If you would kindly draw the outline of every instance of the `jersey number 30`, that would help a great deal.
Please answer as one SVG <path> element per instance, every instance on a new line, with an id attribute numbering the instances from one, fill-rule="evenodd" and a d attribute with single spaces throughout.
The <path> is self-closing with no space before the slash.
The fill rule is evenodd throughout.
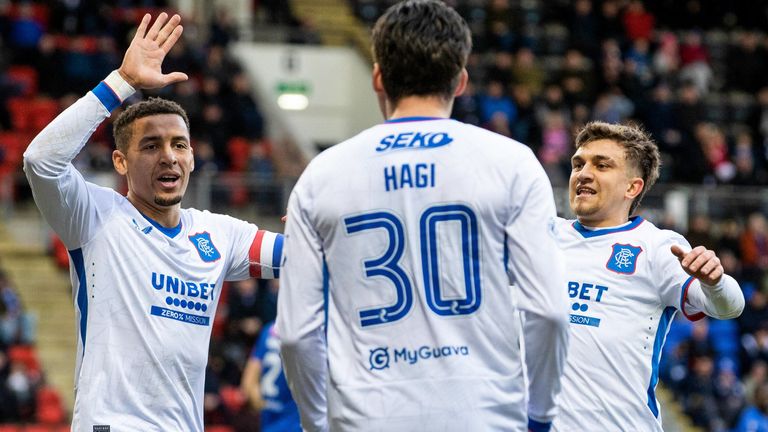
<path id="1" fill-rule="evenodd" d="M 481 305 L 481 285 L 477 218 L 471 208 L 458 204 L 432 206 L 425 210 L 420 217 L 419 230 L 421 262 L 426 301 L 431 311 L 442 316 L 455 316 L 473 314 Z M 391 212 L 379 211 L 344 218 L 348 234 L 353 234 L 369 230 L 384 229 L 388 237 L 388 247 L 382 256 L 364 262 L 366 277 L 382 276 L 390 280 L 396 291 L 396 301 L 390 305 L 361 310 L 359 313 L 361 326 L 365 327 L 395 322 L 405 317 L 413 305 L 413 284 L 410 277 L 399 264 L 405 248 L 405 231 L 402 221 Z M 460 299 L 446 299 L 441 295 L 437 226 L 443 222 L 459 222 L 465 296 Z"/>

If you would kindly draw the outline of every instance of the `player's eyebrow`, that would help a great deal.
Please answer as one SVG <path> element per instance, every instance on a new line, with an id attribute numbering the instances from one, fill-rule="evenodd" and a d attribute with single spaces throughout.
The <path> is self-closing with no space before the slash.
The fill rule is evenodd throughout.
<path id="1" fill-rule="evenodd" d="M 162 141 L 163 138 L 162 135 L 154 134 L 145 136 L 140 139 L 139 144 L 142 144 L 147 142 L 158 141 Z M 170 141 L 174 142 L 178 141 L 182 141 L 189 142 L 189 138 L 184 135 L 175 135 L 170 138 Z"/>

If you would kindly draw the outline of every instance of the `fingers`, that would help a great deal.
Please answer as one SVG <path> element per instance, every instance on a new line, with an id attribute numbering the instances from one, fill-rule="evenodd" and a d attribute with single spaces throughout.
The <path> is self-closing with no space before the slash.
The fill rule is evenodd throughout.
<path id="1" fill-rule="evenodd" d="M 177 25 L 171 32 L 164 40 L 161 44 L 161 47 L 166 54 L 168 53 L 178 40 L 183 32 L 183 28 L 181 25 Z M 177 14 L 174 18 L 178 17 Z"/>
<path id="2" fill-rule="evenodd" d="M 698 246 L 689 252 L 688 252 L 680 263 L 682 266 L 688 268 L 690 271 L 695 272 L 699 271 L 701 267 L 714 257 L 715 257 L 715 253 L 703 246 Z"/>
<path id="3" fill-rule="evenodd" d="M 680 258 L 680 262 L 683 269 L 689 274 L 700 280 L 702 282 L 710 285 L 714 285 L 724 273 L 720 260 L 713 251 L 709 250 L 702 246 L 698 246 Z"/>
<path id="4" fill-rule="evenodd" d="M 679 246 L 677 245 L 672 245 L 670 249 L 673 254 L 680 260 L 681 260 L 685 257 L 685 253 L 683 249 Z"/>
<path id="5" fill-rule="evenodd" d="M 182 81 L 186 81 L 188 79 L 188 75 L 184 73 L 180 72 L 174 72 L 167 74 L 163 75 L 164 83 L 164 85 L 168 85 L 174 83 Z"/>
<path id="6" fill-rule="evenodd" d="M 158 45 L 163 46 L 168 39 L 175 33 L 180 26 L 179 25 L 181 18 L 179 15 L 175 14 L 170 19 L 162 28 L 159 33 L 157 37 L 156 41 Z"/>
<path id="7" fill-rule="evenodd" d="M 145 14 L 142 19 L 137 29 L 133 39 L 135 41 L 144 38 L 150 21 L 151 21 L 151 14 Z"/>
<path id="8" fill-rule="evenodd" d="M 156 40 L 163 26 L 166 22 L 168 17 L 167 13 L 162 12 L 157 18 L 152 26 L 147 33 L 146 38 L 150 40 Z"/>

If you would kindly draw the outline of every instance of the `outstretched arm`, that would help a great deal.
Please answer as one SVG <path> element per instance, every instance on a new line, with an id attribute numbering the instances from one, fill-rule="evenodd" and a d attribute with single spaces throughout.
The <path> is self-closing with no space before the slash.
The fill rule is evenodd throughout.
<path id="1" fill-rule="evenodd" d="M 79 153 L 99 124 L 107 118 L 112 110 L 116 108 L 138 88 L 154 88 L 185 79 L 186 75 L 179 72 L 162 74 L 161 65 L 166 54 L 176 42 L 183 31 L 178 14 L 169 19 L 163 12 L 149 29 L 151 15 L 145 15 L 125 55 L 120 69 L 113 72 L 90 92 L 58 116 L 37 135 L 24 153 L 24 170 L 30 183 L 36 203 L 47 221 L 69 249 L 75 249 L 85 242 L 99 229 L 101 221 L 111 208 L 110 200 L 101 196 L 108 197 L 108 191 L 87 183 L 71 164 L 72 159 Z"/>
<path id="2" fill-rule="evenodd" d="M 737 281 L 725 273 L 719 259 L 714 252 L 702 246 L 696 247 L 687 253 L 679 246 L 673 245 L 670 250 L 678 259 L 683 270 L 692 277 L 698 279 L 700 283 L 690 287 L 687 296 L 687 302 L 697 309 L 712 317 L 720 319 L 729 319 L 738 317 L 743 310 L 745 302 L 743 294 Z"/>

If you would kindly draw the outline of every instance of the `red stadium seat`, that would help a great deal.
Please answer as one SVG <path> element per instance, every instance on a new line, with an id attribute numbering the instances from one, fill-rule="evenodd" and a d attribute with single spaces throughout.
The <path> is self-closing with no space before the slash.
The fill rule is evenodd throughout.
<path id="1" fill-rule="evenodd" d="M 227 144 L 227 151 L 230 162 L 230 170 L 236 172 L 242 172 L 246 171 L 250 154 L 250 143 L 246 138 L 237 136 L 230 139 Z"/>
<path id="2" fill-rule="evenodd" d="M 3 157 L 0 161 L 0 172 L 13 172 L 20 166 L 24 149 L 28 143 L 24 142 L 21 134 L 14 132 L 0 132 L 0 147 L 3 152 Z"/>
<path id="3" fill-rule="evenodd" d="M 56 432 L 56 430 L 52 427 L 48 425 L 32 424 L 30 424 L 21 429 L 21 432 Z"/>
<path id="4" fill-rule="evenodd" d="M 21 427 L 14 425 L 0 425 L 0 432 L 20 432 L 22 431 Z"/>
<path id="5" fill-rule="evenodd" d="M 11 117 L 11 123 L 14 130 L 19 131 L 24 131 L 28 129 L 31 115 L 30 108 L 29 99 L 18 97 L 10 98 L 7 103 L 7 107 Z"/>
<path id="6" fill-rule="evenodd" d="M 221 386 L 220 393 L 223 403 L 226 407 L 231 413 L 238 413 L 245 403 L 245 398 L 239 388 L 234 386 Z"/>
<path id="7" fill-rule="evenodd" d="M 65 419 L 65 414 L 60 395 L 53 387 L 45 386 L 38 390 L 37 397 L 37 405 L 36 418 L 39 423 L 47 425 L 60 425 Z"/>
<path id="8" fill-rule="evenodd" d="M 41 370 L 40 364 L 34 347 L 27 345 L 14 345 L 9 348 L 8 353 L 9 362 L 20 362 L 24 364 L 29 374 L 39 373 Z"/>
<path id="9" fill-rule="evenodd" d="M 31 103 L 31 117 L 28 122 L 29 127 L 32 132 L 37 133 L 50 123 L 60 112 L 60 108 L 59 104 L 56 100 L 48 98 L 36 98 Z"/>
<path id="10" fill-rule="evenodd" d="M 34 67 L 22 65 L 11 65 L 7 70 L 7 74 L 10 79 L 18 84 L 22 87 L 22 95 L 26 97 L 34 96 L 38 90 L 38 74 Z"/>
<path id="11" fill-rule="evenodd" d="M 205 427 L 205 432 L 234 432 L 234 428 L 230 426 L 222 425 L 210 425 Z"/>

